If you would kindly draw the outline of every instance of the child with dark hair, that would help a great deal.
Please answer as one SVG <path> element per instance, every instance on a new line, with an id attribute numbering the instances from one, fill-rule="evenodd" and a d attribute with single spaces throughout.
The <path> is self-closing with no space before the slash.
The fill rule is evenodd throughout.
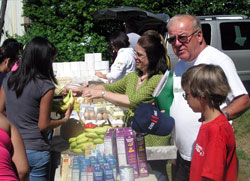
<path id="1" fill-rule="evenodd" d="M 16 62 L 19 60 L 19 54 L 22 49 L 22 46 L 16 39 L 10 38 L 4 41 L 1 48 L 0 49 L 0 86 L 2 83 L 2 81 L 6 74 L 11 71 Z"/>
<path id="2" fill-rule="evenodd" d="M 202 112 L 202 117 L 200 120 L 202 124 L 199 130 L 197 138 L 193 148 L 193 154 L 191 163 L 190 176 L 191 181 L 211 180 L 236 181 L 237 179 L 237 169 L 236 146 L 234 134 L 232 127 L 225 116 L 220 109 L 220 105 L 225 102 L 227 96 L 230 91 L 230 87 L 224 72 L 219 66 L 213 65 L 199 64 L 188 69 L 182 76 L 181 84 L 185 92 L 182 96 L 186 99 L 188 104 L 194 112 Z"/>

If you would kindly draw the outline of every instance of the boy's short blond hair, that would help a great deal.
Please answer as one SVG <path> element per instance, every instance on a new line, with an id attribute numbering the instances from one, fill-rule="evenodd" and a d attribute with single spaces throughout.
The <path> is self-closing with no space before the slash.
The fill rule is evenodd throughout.
<path id="1" fill-rule="evenodd" d="M 195 97 L 203 97 L 207 99 L 210 107 L 218 109 L 221 104 L 226 101 L 226 98 L 228 94 L 231 90 L 225 74 L 223 70 L 220 66 L 209 64 L 200 64 L 198 65 L 190 68 L 182 75 L 182 79 L 181 84 L 183 88 L 188 89 L 189 89 L 192 96 Z"/>

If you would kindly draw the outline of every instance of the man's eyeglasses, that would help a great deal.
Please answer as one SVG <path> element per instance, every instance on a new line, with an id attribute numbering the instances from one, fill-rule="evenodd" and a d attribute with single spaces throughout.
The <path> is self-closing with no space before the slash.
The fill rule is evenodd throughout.
<path id="1" fill-rule="evenodd" d="M 179 42 L 183 43 L 187 43 L 188 42 L 188 38 L 192 36 L 197 32 L 199 31 L 197 30 L 195 31 L 191 34 L 187 36 L 180 35 L 178 36 L 173 36 L 167 39 L 167 41 L 171 44 L 176 42 L 176 40 L 177 38 Z"/>
<path id="2" fill-rule="evenodd" d="M 190 94 L 186 93 L 183 93 L 182 95 L 185 100 L 187 100 L 189 98 Z"/>

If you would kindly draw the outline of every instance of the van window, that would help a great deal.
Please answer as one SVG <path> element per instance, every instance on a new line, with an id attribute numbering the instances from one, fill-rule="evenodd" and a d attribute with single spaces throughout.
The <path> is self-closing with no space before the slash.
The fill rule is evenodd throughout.
<path id="1" fill-rule="evenodd" d="M 210 24 L 202 24 L 201 27 L 202 25 L 202 30 L 204 38 L 207 44 L 210 45 L 211 41 L 211 28 Z"/>
<path id="2" fill-rule="evenodd" d="M 229 23 L 221 23 L 220 26 L 221 31 L 222 47 L 223 50 L 239 50 L 250 49 L 250 33 L 249 29 L 250 25 L 250 22 L 233 22 Z"/>

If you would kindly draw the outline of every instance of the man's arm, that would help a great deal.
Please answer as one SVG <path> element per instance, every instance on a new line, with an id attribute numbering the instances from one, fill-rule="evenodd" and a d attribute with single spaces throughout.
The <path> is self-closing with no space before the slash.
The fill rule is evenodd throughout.
<path id="1" fill-rule="evenodd" d="M 224 108 L 223 110 L 227 111 L 229 114 L 229 120 L 235 119 L 242 115 L 248 108 L 249 110 L 250 104 L 250 100 L 248 94 L 244 94 L 234 98 L 230 105 Z"/>

